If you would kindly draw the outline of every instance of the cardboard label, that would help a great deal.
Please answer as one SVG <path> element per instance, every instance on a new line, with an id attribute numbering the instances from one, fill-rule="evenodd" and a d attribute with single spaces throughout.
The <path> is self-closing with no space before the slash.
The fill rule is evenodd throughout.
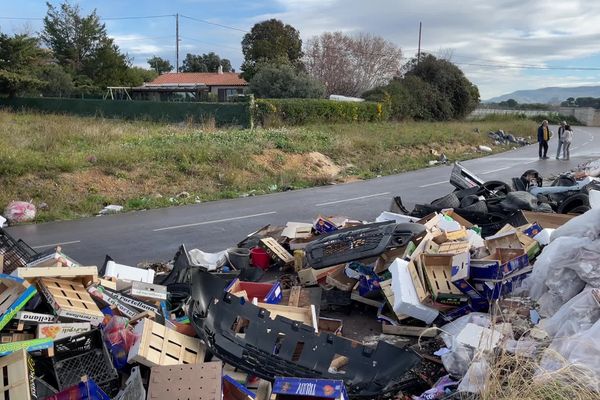
<path id="1" fill-rule="evenodd" d="M 318 232 L 322 234 L 333 232 L 337 230 L 338 229 L 335 223 L 332 221 L 324 217 L 320 216 L 319 216 L 313 225 L 313 227 L 317 233 Z"/>
<path id="2" fill-rule="evenodd" d="M 107 304 L 111 305 L 115 307 L 125 316 L 131 318 L 139 314 L 136 310 L 131 309 L 122 303 L 113 296 L 108 293 L 106 293 L 104 288 L 100 287 L 96 288 L 97 287 L 90 286 L 87 291 L 93 296 Z"/>
<path id="3" fill-rule="evenodd" d="M 36 288 L 33 285 L 26 288 L 24 292 L 19 295 L 19 296 L 8 308 L 0 317 L 0 329 L 4 328 L 16 314 L 37 292 Z"/>
<path id="4" fill-rule="evenodd" d="M 28 351 L 37 351 L 53 347 L 53 339 L 49 338 L 39 338 L 25 341 L 6 343 L 0 343 L 0 356 L 4 356 L 21 349 L 25 349 Z"/>
<path id="5" fill-rule="evenodd" d="M 22 311 L 16 313 L 15 319 L 19 321 L 25 322 L 46 323 L 56 322 L 57 320 L 56 316 L 48 314 L 44 314 Z"/>
<path id="6" fill-rule="evenodd" d="M 73 336 L 76 335 L 87 332 L 91 330 L 91 324 L 87 322 L 81 323 L 72 323 L 50 324 L 42 324 L 38 325 L 37 330 L 37 338 L 51 338 L 55 340 Z"/>
<path id="7" fill-rule="evenodd" d="M 330 398 L 339 400 L 348 398 L 343 381 L 339 380 L 314 379 L 300 378 L 276 377 L 273 385 L 273 389 L 272 393 L 276 394 L 297 396 L 310 397 Z"/>

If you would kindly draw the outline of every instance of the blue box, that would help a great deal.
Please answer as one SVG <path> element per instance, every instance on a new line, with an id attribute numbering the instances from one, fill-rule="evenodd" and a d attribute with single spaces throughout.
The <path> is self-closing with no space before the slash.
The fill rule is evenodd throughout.
<path id="1" fill-rule="evenodd" d="M 272 393 L 277 395 L 278 400 L 290 397 L 330 399 L 343 400 L 348 400 L 348 396 L 344 384 L 343 380 L 312 379 L 306 378 L 275 377 Z"/>
<path id="2" fill-rule="evenodd" d="M 337 230 L 338 230 L 338 228 L 336 224 L 332 221 L 324 217 L 320 216 L 314 221 L 313 227 L 315 231 L 320 233 L 323 234 L 333 232 Z"/>
<path id="3" fill-rule="evenodd" d="M 529 265 L 529 259 L 526 253 L 501 265 L 498 260 L 472 260 L 470 264 L 470 278 L 476 281 L 500 280 L 507 276 L 512 272 L 520 270 Z"/>
<path id="4" fill-rule="evenodd" d="M 532 238 L 541 232 L 543 228 L 536 222 L 534 222 L 530 227 L 524 230 L 523 231 L 524 234 Z"/>
<path id="5" fill-rule="evenodd" d="M 533 269 L 533 266 L 528 267 L 515 271 L 504 278 L 500 280 L 479 281 L 475 282 L 475 289 L 484 294 L 487 299 L 492 300 L 496 300 L 503 296 L 512 293 L 514 289 L 518 288 L 522 282 Z"/>

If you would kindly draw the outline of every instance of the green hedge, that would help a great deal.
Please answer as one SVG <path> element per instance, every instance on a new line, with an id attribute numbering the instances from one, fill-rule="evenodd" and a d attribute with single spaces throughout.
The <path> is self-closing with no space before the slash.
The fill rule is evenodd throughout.
<path id="1" fill-rule="evenodd" d="M 250 102 L 228 103 L 201 103 L 134 101 L 99 100 L 91 99 L 45 98 L 22 98 L 4 99 L 0 98 L 0 106 L 6 106 L 16 110 L 26 109 L 54 113 L 63 113 L 87 116 L 100 116 L 110 118 L 139 119 L 156 121 L 179 122 L 185 121 L 202 122 L 214 119 L 217 126 L 230 125 L 240 125 L 244 127 L 251 127 Z"/>
<path id="2" fill-rule="evenodd" d="M 388 119 L 385 109 L 380 103 L 370 102 L 349 102 L 320 99 L 256 99 L 253 110 L 254 122 L 264 126 L 276 123 L 287 125 L 300 125 L 310 123 L 331 122 L 335 123 L 342 122 L 372 122 Z"/>

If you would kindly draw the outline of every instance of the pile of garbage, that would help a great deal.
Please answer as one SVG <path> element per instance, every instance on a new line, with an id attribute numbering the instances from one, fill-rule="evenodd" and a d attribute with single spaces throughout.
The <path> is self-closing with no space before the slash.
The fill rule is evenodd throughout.
<path id="1" fill-rule="evenodd" d="M 487 133 L 490 139 L 494 140 L 494 144 L 498 145 L 515 144 L 513 145 L 525 146 L 531 144 L 528 140 L 522 137 L 516 137 L 512 134 L 508 133 L 507 135 L 502 129 L 497 131 L 491 131 Z"/>
<path id="2" fill-rule="evenodd" d="M 550 376 L 568 386 L 571 382 L 560 374 L 570 365 L 587 378 L 580 390 L 589 390 L 589 398 L 600 398 L 600 339 L 600 209 L 595 207 L 579 215 L 516 210 L 492 233 L 492 223 L 483 227 L 451 208 L 435 210 L 422 218 L 385 210 L 375 221 L 361 221 L 339 216 L 319 216 L 311 223 L 289 222 L 284 226 L 264 226 L 222 252 L 210 253 L 181 246 L 171 261 L 138 266 L 123 265 L 107 256 L 100 267 L 81 265 L 59 247 L 40 253 L 0 229 L 0 363 L 4 370 L 4 397 L 15 399 L 155 399 L 191 398 L 281 400 L 293 397 L 322 399 L 383 398 L 430 400 L 483 394 L 490 390 L 492 378 L 503 391 L 516 367 L 497 368 L 497 360 L 517 356 L 531 361 L 521 372 L 532 387 Z M 376 321 L 381 330 L 373 344 L 345 330 L 345 322 L 355 318 Z"/>

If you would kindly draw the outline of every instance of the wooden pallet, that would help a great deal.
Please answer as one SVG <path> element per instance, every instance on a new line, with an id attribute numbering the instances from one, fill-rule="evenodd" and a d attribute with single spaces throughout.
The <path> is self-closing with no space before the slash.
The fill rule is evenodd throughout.
<path id="1" fill-rule="evenodd" d="M 52 278 L 43 278 L 38 281 L 38 286 L 41 292 L 59 317 L 87 321 L 96 326 L 102 322 L 104 316 L 85 288 L 81 283 L 72 281 Z"/>
<path id="2" fill-rule="evenodd" d="M 29 377 L 27 365 L 27 351 L 22 349 L 0 359 L 0 381 L 2 384 L 1 398 L 6 399 L 30 400 L 31 398 L 29 383 Z"/>
<path id="3" fill-rule="evenodd" d="M 128 363 L 132 363 L 136 362 L 149 367 L 164 365 L 193 364 L 198 364 L 204 362 L 205 352 L 205 348 L 199 339 L 190 337 L 179 333 L 149 319 L 145 318 L 136 325 L 134 331 L 138 338 L 135 343 L 131 348 L 128 355 Z"/>
<path id="4" fill-rule="evenodd" d="M 260 240 L 261 245 L 273 259 L 282 261 L 285 264 L 289 264 L 294 262 L 294 257 L 274 239 L 270 237 L 267 237 Z"/>

